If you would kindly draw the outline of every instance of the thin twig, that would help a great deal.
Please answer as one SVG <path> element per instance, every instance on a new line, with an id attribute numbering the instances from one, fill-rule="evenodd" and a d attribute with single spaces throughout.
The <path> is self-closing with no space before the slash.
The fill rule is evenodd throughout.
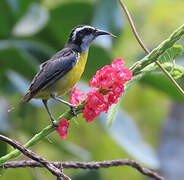
<path id="1" fill-rule="evenodd" d="M 127 7 L 126 6 L 123 2 L 124 1 L 119 0 L 119 2 L 125 13 L 127 17 L 128 21 L 135 36 L 138 42 L 145 52 L 149 54 L 150 52 L 149 51 L 144 44 L 140 38 L 138 34 L 133 21 Z"/>
<path id="2" fill-rule="evenodd" d="M 136 169 L 141 173 L 149 177 L 153 178 L 157 180 L 165 180 L 164 177 L 159 176 L 157 173 L 150 170 L 142 167 L 141 165 L 136 162 L 132 160 L 125 159 L 123 160 L 113 160 L 97 162 L 51 162 L 55 167 L 72 168 L 91 169 L 107 168 L 111 167 L 120 166 L 126 166 L 124 165 L 130 166 Z M 4 164 L 0 166 L 0 168 L 18 168 L 29 167 L 34 168 L 38 167 L 42 167 L 44 166 L 39 163 L 34 161 L 13 161 L 5 163 Z"/>
<path id="3" fill-rule="evenodd" d="M 40 156 L 36 154 L 30 150 L 25 148 L 18 142 L 14 140 L 8 138 L 8 137 L 1 135 L 0 136 L 0 140 L 1 140 L 7 143 L 20 151 L 25 155 L 35 161 L 41 163 L 43 167 L 47 168 L 50 172 L 58 178 L 58 180 L 70 180 L 70 178 L 63 174 L 61 170 L 61 168 L 63 166 L 59 166 L 60 168 L 59 170 L 57 167 L 56 167 L 51 163 L 44 158 L 43 158 Z"/>
<path id="4" fill-rule="evenodd" d="M 129 23 L 133 32 L 133 33 L 135 36 L 138 42 L 143 49 L 148 55 L 150 52 L 144 44 L 138 34 L 133 21 L 129 12 L 126 6 L 123 2 L 122 0 L 119 0 L 119 2 L 121 6 L 125 12 L 126 15 Z M 184 95 L 184 91 L 183 90 L 171 75 L 161 64 L 158 60 L 156 61 L 155 62 L 167 77 L 172 81 L 175 86 L 179 91 L 182 95 Z"/>

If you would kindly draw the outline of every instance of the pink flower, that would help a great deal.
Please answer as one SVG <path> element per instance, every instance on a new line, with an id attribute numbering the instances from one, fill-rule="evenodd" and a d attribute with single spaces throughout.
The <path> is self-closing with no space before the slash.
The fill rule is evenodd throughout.
<path id="1" fill-rule="evenodd" d="M 85 101 L 89 106 L 93 108 L 94 107 L 98 107 L 102 105 L 103 103 L 104 105 L 104 95 L 101 93 L 99 93 L 99 89 L 97 88 L 91 88 L 89 92 L 87 93 L 87 97 Z"/>
<path id="2" fill-rule="evenodd" d="M 118 102 L 118 96 L 116 96 L 111 90 L 106 96 L 108 103 L 109 108 L 112 104 L 117 104 Z"/>
<path id="3" fill-rule="evenodd" d="M 85 95 L 85 93 L 81 91 L 78 87 L 75 87 L 72 91 L 70 95 L 70 103 L 74 105 L 75 105 L 79 104 L 83 99 L 84 101 Z"/>
<path id="4" fill-rule="evenodd" d="M 89 86 L 99 87 L 102 88 L 106 89 L 110 87 L 112 83 L 113 68 L 112 70 L 111 66 L 107 65 L 105 66 L 99 70 L 98 70 L 96 74 L 91 80 L 89 84 Z"/>
<path id="5" fill-rule="evenodd" d="M 111 63 L 113 64 L 111 64 L 113 68 L 123 68 L 123 67 L 125 63 L 122 58 L 118 58 L 120 59 L 116 59 Z"/>
<path id="6" fill-rule="evenodd" d="M 86 104 L 84 110 L 83 117 L 87 120 L 85 121 L 90 122 L 95 118 L 100 115 L 101 112 L 106 111 L 107 111 L 108 106 L 105 100 L 105 98 L 103 94 L 99 92 L 99 89 L 97 88 L 91 88 L 89 92 L 87 93 L 87 97 L 85 101 Z"/>
<path id="7" fill-rule="evenodd" d="M 91 86 L 96 87 L 98 86 L 98 84 L 96 76 L 95 76 L 90 80 L 89 84 L 90 88 Z"/>
<path id="8" fill-rule="evenodd" d="M 69 127 L 69 121 L 68 123 L 67 119 L 64 118 L 60 120 L 57 130 L 57 134 L 58 132 L 62 140 L 63 139 L 64 140 L 66 138 L 68 129 Z"/>
<path id="9" fill-rule="evenodd" d="M 113 84 L 111 91 L 118 97 L 120 97 L 124 91 L 124 85 L 123 85 L 120 83 L 115 81 Z"/>
<path id="10" fill-rule="evenodd" d="M 86 120 L 87 122 L 91 122 L 92 121 L 97 117 L 100 115 L 101 111 L 97 109 L 93 108 L 89 107 L 91 106 L 85 105 L 83 116 Z"/>
<path id="11" fill-rule="evenodd" d="M 132 79 L 132 74 L 130 70 L 127 68 L 125 67 L 121 69 L 116 69 L 116 70 L 113 75 L 113 78 L 117 81 L 118 81 L 122 84 L 124 84 L 128 81 Z"/>
<path id="12" fill-rule="evenodd" d="M 109 91 L 107 95 L 106 96 L 108 100 L 108 105 L 111 106 L 113 104 L 117 104 L 118 102 L 118 98 L 121 97 L 124 91 L 124 85 L 121 84 L 117 82 L 114 82 L 113 86 L 112 87 Z"/>

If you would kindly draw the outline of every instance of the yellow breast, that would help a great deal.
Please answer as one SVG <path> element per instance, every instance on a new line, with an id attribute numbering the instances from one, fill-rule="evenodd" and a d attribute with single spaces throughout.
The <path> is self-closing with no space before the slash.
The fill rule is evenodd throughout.
<path id="1" fill-rule="evenodd" d="M 65 76 L 60 79 L 55 83 L 54 84 L 43 91 L 40 91 L 35 97 L 35 98 L 48 99 L 50 98 L 50 94 L 52 93 L 56 93 L 57 96 L 63 95 L 64 94 L 70 90 L 77 82 L 80 78 L 84 70 L 86 64 L 88 53 L 89 52 L 84 52 L 80 54 L 78 52 L 78 59 L 76 64 Z"/>
<path id="2" fill-rule="evenodd" d="M 89 52 L 84 52 L 80 54 L 78 52 L 78 57 L 79 57 L 77 62 L 76 64 L 71 71 L 69 71 L 66 77 L 67 84 L 66 91 L 67 91 L 73 87 L 80 78 L 82 74 L 84 71 L 87 59 L 88 53 Z"/>

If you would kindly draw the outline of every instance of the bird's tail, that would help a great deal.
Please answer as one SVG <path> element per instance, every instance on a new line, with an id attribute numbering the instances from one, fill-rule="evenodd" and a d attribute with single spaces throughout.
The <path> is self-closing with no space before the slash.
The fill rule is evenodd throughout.
<path id="1" fill-rule="evenodd" d="M 12 107 L 8 108 L 8 113 L 9 113 L 14 110 L 16 106 L 10 106 Z"/>
<path id="2" fill-rule="evenodd" d="M 24 102 L 29 102 L 32 97 L 31 94 L 30 90 L 28 90 L 24 97 L 15 105 L 10 107 L 8 110 L 8 112 L 10 112 L 14 110 L 18 105 Z"/>
<path id="3" fill-rule="evenodd" d="M 31 98 L 31 94 L 29 90 L 28 91 L 25 95 L 20 101 L 19 103 L 28 102 L 29 102 L 32 97 Z"/>

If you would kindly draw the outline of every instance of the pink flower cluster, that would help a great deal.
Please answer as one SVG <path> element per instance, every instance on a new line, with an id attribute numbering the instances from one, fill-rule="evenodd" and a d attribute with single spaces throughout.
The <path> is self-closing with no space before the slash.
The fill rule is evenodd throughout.
<path id="1" fill-rule="evenodd" d="M 121 96 L 124 91 L 124 84 L 132 78 L 132 74 L 130 70 L 128 68 L 124 67 L 123 67 L 125 63 L 124 63 L 123 59 L 117 59 L 113 61 L 111 65 L 107 65 L 102 68 L 96 72 L 96 75 L 90 80 L 89 85 L 90 87 L 93 86 L 87 94 L 87 97 L 85 101 L 86 103 L 84 110 L 83 116 L 86 120 L 87 122 L 91 122 L 92 120 L 100 115 L 100 113 L 104 111 L 107 112 L 109 108 L 112 104 L 116 104 L 118 102 L 118 98 Z"/>
<path id="2" fill-rule="evenodd" d="M 118 102 L 118 98 L 121 96 L 124 91 L 124 84 L 132 79 L 132 74 L 130 70 L 128 68 L 124 67 L 124 63 L 123 59 L 117 59 L 113 61 L 111 65 L 107 65 L 102 68 L 96 72 L 96 75 L 90 80 L 89 85 L 90 87 L 93 86 L 87 94 L 87 98 L 85 99 L 85 95 L 84 92 L 80 91 L 78 87 L 75 87 L 70 95 L 70 103 L 74 105 L 76 105 L 81 102 L 84 98 L 86 104 L 84 108 L 83 115 L 87 122 L 91 122 L 94 119 L 99 116 L 101 112 L 107 112 L 109 108 L 112 104 L 116 104 Z M 68 121 L 66 119 L 62 119 L 59 124 L 58 131 L 59 132 L 62 139 L 64 139 L 66 136 L 69 125 Z"/>

